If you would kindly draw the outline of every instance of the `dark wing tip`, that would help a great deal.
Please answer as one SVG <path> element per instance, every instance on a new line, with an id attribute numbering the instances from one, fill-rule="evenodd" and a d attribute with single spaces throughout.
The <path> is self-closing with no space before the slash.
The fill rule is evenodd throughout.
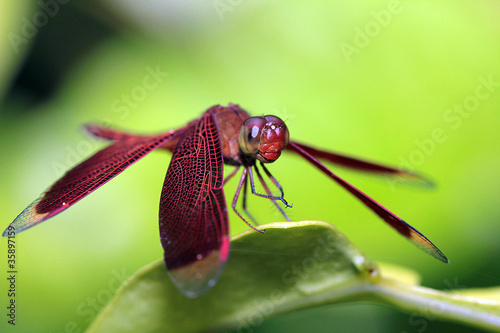
<path id="1" fill-rule="evenodd" d="M 3 238 L 9 236 L 9 232 L 13 231 L 17 234 L 38 224 L 55 215 L 61 211 L 67 208 L 67 207 L 60 208 L 56 210 L 49 212 L 41 213 L 37 211 L 38 204 L 42 201 L 44 197 L 44 192 L 40 197 L 35 200 L 19 214 L 9 226 L 5 230 L 2 235 Z M 9 228 L 13 228 L 10 231 Z"/>
<path id="2" fill-rule="evenodd" d="M 450 263 L 449 259 L 433 244 L 431 243 L 433 247 L 433 250 L 430 252 L 428 252 L 430 255 L 442 262 L 448 264 L 446 263 Z"/>
<path id="3" fill-rule="evenodd" d="M 441 253 L 442 255 L 443 256 L 441 261 L 446 264 L 450 263 L 450 261 L 445 255 Z"/>
<path id="4" fill-rule="evenodd" d="M 82 125 L 81 129 L 85 134 L 89 134 L 95 137 L 101 137 L 104 128 L 103 126 L 96 123 L 87 123 L 83 125 Z"/>
<path id="5" fill-rule="evenodd" d="M 428 254 L 440 261 L 444 263 L 449 263 L 450 261 L 438 247 L 433 244 L 430 240 L 417 230 L 407 223 L 405 221 L 401 220 L 408 228 L 406 234 L 401 233 L 417 247 Z"/>
<path id="6" fill-rule="evenodd" d="M 415 185 L 416 186 L 431 189 L 435 188 L 437 186 L 435 182 L 428 177 L 416 172 L 402 169 L 397 172 L 393 173 L 386 173 L 387 176 L 393 179 L 393 182 L 400 182 L 403 184 Z"/>

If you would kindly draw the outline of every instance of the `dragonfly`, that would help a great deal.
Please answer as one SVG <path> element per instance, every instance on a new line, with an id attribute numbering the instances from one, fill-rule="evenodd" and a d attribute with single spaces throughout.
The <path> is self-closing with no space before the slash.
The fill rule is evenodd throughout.
<path id="1" fill-rule="evenodd" d="M 146 155 L 157 149 L 172 151 L 172 156 L 162 188 L 159 207 L 159 220 L 160 238 L 164 251 L 164 261 L 169 276 L 178 289 L 188 297 L 196 297 L 204 293 L 214 286 L 229 256 L 230 248 L 228 214 L 223 186 L 242 169 L 241 175 L 231 205 L 233 210 L 249 227 L 259 231 L 255 220 L 247 210 L 247 194 L 249 186 L 251 194 L 271 200 L 287 221 L 291 221 L 279 203 L 286 207 L 292 207 L 285 199 L 282 187 L 265 165 L 278 160 L 283 151 L 289 151 L 302 157 L 358 199 L 399 233 L 419 248 L 442 262 L 448 263 L 448 259 L 428 238 L 376 201 L 332 172 L 320 160 L 346 167 L 376 174 L 385 174 L 412 180 L 423 180 L 422 176 L 412 172 L 312 147 L 289 139 L 289 132 L 284 120 L 272 115 L 252 117 L 238 105 L 230 104 L 226 107 L 218 105 L 209 108 L 198 118 L 189 122 L 186 126 L 157 135 L 137 135 L 95 124 L 86 125 L 86 129 L 91 135 L 112 141 L 110 145 L 69 170 L 57 181 L 20 213 L 3 233 L 4 238 L 13 230 L 17 233 L 32 227 L 62 212 L 119 174 Z M 224 165 L 235 166 L 234 170 L 224 178 Z M 256 177 L 265 193 L 259 193 L 255 188 Z M 242 214 L 237 207 L 242 192 Z M 269 180 L 276 189 L 270 190 Z"/>

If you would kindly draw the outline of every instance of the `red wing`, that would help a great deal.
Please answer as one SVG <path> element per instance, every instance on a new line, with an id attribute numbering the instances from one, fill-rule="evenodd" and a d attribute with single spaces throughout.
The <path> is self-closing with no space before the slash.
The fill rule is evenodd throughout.
<path id="1" fill-rule="evenodd" d="M 66 209 L 98 188 L 123 171 L 128 167 L 147 154 L 156 149 L 172 138 L 172 134 L 168 133 L 163 135 L 151 137 L 143 137 L 121 141 L 114 143 L 110 146 L 98 152 L 69 171 L 38 198 L 18 215 L 10 225 L 14 227 L 16 232 L 18 233 L 54 216 Z M 7 234 L 7 229 L 3 234 L 4 238 Z"/>
<path id="2" fill-rule="evenodd" d="M 379 173 L 393 176 L 406 182 L 409 181 L 421 185 L 429 187 L 433 187 L 435 183 L 416 173 L 383 165 L 336 153 L 318 149 L 310 146 L 295 142 L 293 144 L 287 146 L 287 149 L 300 154 L 295 147 L 298 147 L 312 156 L 319 159 L 323 159 L 342 166 L 368 172 Z"/>
<path id="3" fill-rule="evenodd" d="M 129 139 L 136 139 L 148 137 L 149 136 L 138 135 L 125 132 L 109 128 L 108 127 L 96 124 L 88 124 L 84 126 L 86 132 L 93 135 L 93 136 L 108 140 L 115 141 L 121 141 Z"/>
<path id="4" fill-rule="evenodd" d="M 402 235 L 411 241 L 417 247 L 439 260 L 446 263 L 449 262 L 445 255 L 429 240 L 422 234 L 397 216 L 368 196 L 336 175 L 326 167 L 300 145 L 293 142 L 290 142 L 288 146 L 315 166 L 343 187 L 360 200 L 392 227 Z"/>
<path id="5" fill-rule="evenodd" d="M 227 211 L 223 189 L 223 161 L 221 144 L 217 128 L 211 113 L 207 111 L 198 122 L 193 124 L 186 129 L 174 150 L 171 162 L 167 172 L 161 196 L 160 207 L 160 235 L 164 251 L 164 260 L 170 276 L 178 288 L 189 297 L 195 297 L 206 291 L 214 285 L 223 266 L 228 257 L 229 249 L 229 232 Z"/>
<path id="6" fill-rule="evenodd" d="M 118 130 L 113 129 L 103 126 L 96 124 L 87 124 L 84 128 L 86 132 L 96 137 L 107 140 L 116 141 L 120 141 L 132 139 L 138 139 L 150 137 L 148 136 L 133 134 Z M 180 136 L 185 129 L 185 127 L 174 130 L 170 130 L 168 133 L 173 137 L 164 143 L 160 148 L 161 149 L 172 151 L 177 143 Z"/>

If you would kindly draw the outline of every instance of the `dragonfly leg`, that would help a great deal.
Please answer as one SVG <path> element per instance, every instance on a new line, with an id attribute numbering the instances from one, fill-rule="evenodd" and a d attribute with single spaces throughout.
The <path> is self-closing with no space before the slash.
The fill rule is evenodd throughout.
<path id="1" fill-rule="evenodd" d="M 247 189 L 248 181 L 248 177 L 245 177 L 245 179 L 243 187 L 243 201 L 242 206 L 243 210 L 245 213 L 255 225 L 259 225 L 256 220 L 255 220 L 251 214 L 247 209 L 247 193 L 248 193 Z"/>
<path id="2" fill-rule="evenodd" d="M 256 228 L 250 223 L 240 214 L 236 208 L 238 198 L 242 187 L 248 176 L 247 171 L 247 167 L 243 168 L 243 172 L 239 182 L 238 185 L 235 195 L 233 198 L 232 205 L 233 210 L 236 214 L 239 217 L 252 229 L 261 233 L 265 232 Z"/>
<path id="3" fill-rule="evenodd" d="M 269 199 L 278 200 L 282 201 L 287 207 L 292 207 L 288 203 L 283 197 L 283 192 L 281 188 L 280 187 L 281 192 L 281 196 L 264 195 L 264 194 L 257 193 L 255 189 L 255 185 L 253 176 L 253 172 L 251 166 L 250 168 L 249 166 L 248 171 L 250 177 L 250 181 L 252 192 L 252 194 L 265 198 Z M 255 166 L 256 172 L 258 172 L 258 169 L 256 165 Z"/>
<path id="4" fill-rule="evenodd" d="M 281 186 L 277 180 L 270 172 L 265 166 L 265 164 L 261 162 L 261 165 L 263 169 L 266 174 L 280 191 L 283 198 L 284 194 L 283 190 Z M 287 207 L 292 207 L 292 205 L 290 205 L 287 203 L 285 203 Z M 257 168 L 256 170 L 258 171 Z"/>
<path id="5" fill-rule="evenodd" d="M 269 188 L 265 182 L 258 169 L 256 169 L 256 172 L 260 182 L 264 188 L 266 192 L 270 197 L 272 194 Z M 285 218 L 289 223 L 290 221 L 290 220 L 286 213 L 284 211 L 277 203 L 275 199 L 271 199 L 271 200 L 273 203 Z"/>
<path id="6" fill-rule="evenodd" d="M 223 181 L 223 187 L 239 170 L 240 166 L 237 166 Z"/>

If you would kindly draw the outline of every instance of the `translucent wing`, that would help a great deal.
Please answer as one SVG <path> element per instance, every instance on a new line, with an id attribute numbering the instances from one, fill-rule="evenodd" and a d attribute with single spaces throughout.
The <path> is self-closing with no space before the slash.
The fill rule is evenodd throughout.
<path id="1" fill-rule="evenodd" d="M 434 183 L 430 180 L 416 173 L 406 170 L 400 169 L 353 157 L 348 156 L 338 153 L 319 149 L 297 142 L 293 142 L 293 144 L 287 146 L 287 149 L 300 154 L 297 149 L 298 148 L 312 156 L 318 159 L 322 159 L 342 166 L 367 172 L 377 173 L 392 176 L 401 181 L 433 188 Z"/>
<path id="2" fill-rule="evenodd" d="M 173 138 L 172 134 L 168 133 L 160 136 L 133 138 L 113 143 L 112 145 L 98 152 L 69 171 L 31 204 L 20 213 L 10 225 L 18 233 L 42 222 L 52 217 L 66 209 L 98 188 L 116 176 L 144 156 L 162 145 Z M 4 230 L 3 236 L 7 236 L 7 230 Z"/>
<path id="3" fill-rule="evenodd" d="M 173 281 L 180 290 L 189 297 L 195 297 L 206 291 L 214 285 L 222 268 L 228 257 L 229 249 L 229 232 L 227 211 L 223 189 L 223 161 L 221 145 L 217 128 L 211 112 L 207 111 L 198 122 L 191 124 L 184 132 L 175 148 L 166 176 L 161 196 L 159 217 L 160 221 L 160 235 L 164 251 L 164 260 L 170 276 Z"/>
<path id="4" fill-rule="evenodd" d="M 143 138 L 152 137 L 150 136 L 139 135 L 111 128 L 96 124 L 87 124 L 84 128 L 86 132 L 96 137 L 107 140 L 116 141 L 121 141 L 133 139 L 137 140 Z M 167 133 L 172 136 L 161 146 L 158 148 L 172 151 L 174 148 L 178 141 L 178 139 L 186 127 L 182 127 L 175 130 L 171 130 Z"/>

